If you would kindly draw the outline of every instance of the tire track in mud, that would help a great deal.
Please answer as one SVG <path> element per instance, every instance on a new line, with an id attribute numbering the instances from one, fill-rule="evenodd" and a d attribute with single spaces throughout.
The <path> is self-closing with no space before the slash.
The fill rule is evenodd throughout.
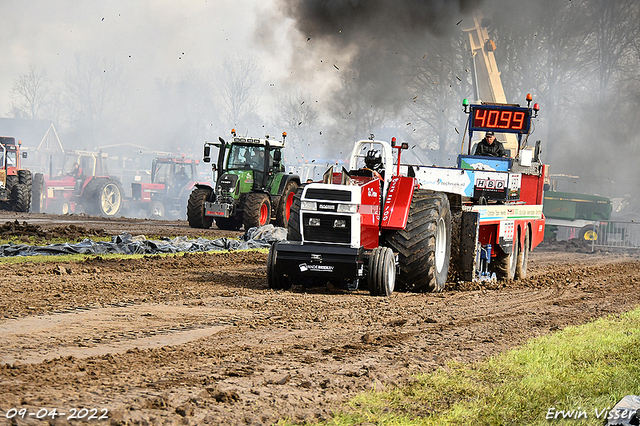
<path id="1" fill-rule="evenodd" d="M 58 277 L 46 275 L 39 291 L 44 292 L 49 284 L 56 285 L 62 300 L 44 311 L 50 316 L 54 310 L 71 310 L 75 316 L 96 313 L 105 320 L 110 309 L 131 316 L 118 318 L 127 326 L 80 330 L 62 342 L 82 344 L 87 339 L 109 339 L 130 343 L 166 332 L 169 336 L 220 323 L 225 327 L 201 338 L 155 347 L 137 347 L 89 357 L 64 356 L 33 364 L 0 365 L 0 384 L 6 392 L 0 396 L 0 406 L 86 405 L 108 407 L 115 423 L 173 424 L 187 420 L 192 424 L 269 424 L 286 417 L 298 422 L 326 418 L 345 399 L 365 390 L 384 389 L 410 380 L 413 374 L 432 371 L 450 360 L 469 362 L 502 352 L 531 337 L 589 320 L 599 313 L 621 312 L 639 304 L 634 289 L 640 274 L 639 261 L 609 259 L 612 265 L 595 262 L 587 267 L 569 262 L 541 268 L 522 283 L 495 283 L 437 294 L 398 293 L 389 298 L 374 298 L 364 292 L 348 293 L 323 290 L 276 292 L 266 289 L 265 254 L 233 254 L 222 256 L 194 256 L 172 259 L 149 259 L 132 262 L 92 261 L 85 266 L 98 268 L 110 284 L 100 289 L 92 273 Z M 31 311 L 18 309 L 18 320 L 2 320 L 0 324 L 39 317 Z M 99 307 L 75 308 L 85 295 L 92 295 Z M 115 290 L 123 307 L 106 306 Z M 34 297 L 25 282 L 17 297 Z M 159 310 L 149 312 L 162 318 L 151 324 L 155 317 L 143 316 L 153 304 Z M 14 271 L 27 276 L 39 273 L 27 267 Z M 1 270 L 11 277 L 10 269 Z M 163 310 L 175 310 L 172 316 Z"/>

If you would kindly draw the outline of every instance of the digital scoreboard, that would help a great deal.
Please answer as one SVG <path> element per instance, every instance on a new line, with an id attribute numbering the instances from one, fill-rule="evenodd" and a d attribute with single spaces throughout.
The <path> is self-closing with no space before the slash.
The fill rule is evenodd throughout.
<path id="1" fill-rule="evenodd" d="M 470 105 L 470 131 L 491 131 L 503 133 L 510 133 L 529 134 L 531 118 L 531 111 L 529 108 L 514 106 L 488 105 Z"/>

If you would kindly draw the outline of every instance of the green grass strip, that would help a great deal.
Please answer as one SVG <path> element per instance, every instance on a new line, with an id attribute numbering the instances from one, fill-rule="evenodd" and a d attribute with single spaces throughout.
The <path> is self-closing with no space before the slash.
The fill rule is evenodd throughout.
<path id="1" fill-rule="evenodd" d="M 640 394 L 640 308 L 622 315 L 603 318 L 581 326 L 570 327 L 551 335 L 533 339 L 523 346 L 482 362 L 470 364 L 452 363 L 434 373 L 418 376 L 408 385 L 385 392 L 370 392 L 359 395 L 330 421 L 322 424 L 339 425 L 549 425 L 561 424 L 582 425 L 602 425 L 614 405 L 625 396 Z"/>

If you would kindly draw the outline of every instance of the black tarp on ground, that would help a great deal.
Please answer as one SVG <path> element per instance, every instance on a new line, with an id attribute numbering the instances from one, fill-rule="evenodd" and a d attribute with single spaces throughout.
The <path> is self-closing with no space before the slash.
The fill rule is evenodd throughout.
<path id="1" fill-rule="evenodd" d="M 33 246 L 25 244 L 6 244 L 0 245 L 0 257 L 19 256 L 47 255 L 82 254 L 148 254 L 229 250 L 238 250 L 266 248 L 276 241 L 286 240 L 287 230 L 283 228 L 268 225 L 258 228 L 251 228 L 238 240 L 223 238 L 212 240 L 203 238 L 189 239 L 185 236 L 171 239 L 167 238 L 162 240 L 148 240 L 143 236 L 134 237 L 130 234 L 124 233 L 111 237 L 111 242 L 95 241 L 87 239 L 75 244 L 65 243 L 53 244 L 46 246 Z"/>

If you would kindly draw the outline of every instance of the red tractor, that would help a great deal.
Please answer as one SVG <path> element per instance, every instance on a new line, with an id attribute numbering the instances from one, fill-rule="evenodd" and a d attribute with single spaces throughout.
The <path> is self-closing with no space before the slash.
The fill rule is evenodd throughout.
<path id="1" fill-rule="evenodd" d="M 187 203 L 191 192 L 195 184 L 199 179 L 198 167 L 199 160 L 184 157 L 159 157 L 153 160 L 151 172 L 151 183 L 132 183 L 132 196 L 131 211 L 136 214 L 142 209 L 149 218 L 163 219 L 168 218 L 186 218 Z"/>
<path id="2" fill-rule="evenodd" d="M 401 152 L 408 146 L 370 139 L 357 142 L 352 151 L 349 168 L 337 173 L 331 167 L 325 174 L 322 183 L 310 183 L 299 188 L 291 208 L 287 241 L 272 244 L 267 261 L 267 277 L 269 288 L 287 289 L 296 283 L 304 286 L 332 284 L 354 291 L 364 285 L 372 295 L 388 296 L 396 289 L 415 291 L 442 291 L 448 280 L 518 279 L 526 276 L 529 251 L 543 240 L 545 219 L 542 210 L 543 188 L 546 167 L 538 161 L 539 143 L 534 150 L 523 146 L 531 130 L 530 121 L 538 112 L 537 104 L 531 107 L 529 94 L 527 107 L 511 104 L 463 104 L 469 116 L 469 155 L 474 131 L 512 133 L 518 137 L 518 149 L 513 158 L 459 155 L 457 168 L 401 164 Z"/>
<path id="3" fill-rule="evenodd" d="M 0 209 L 21 212 L 28 212 L 30 207 L 31 199 L 32 176 L 30 171 L 21 168 L 21 158 L 26 158 L 27 152 L 20 152 L 21 142 L 16 143 L 15 138 L 11 137 L 0 137 Z"/>
<path id="4" fill-rule="evenodd" d="M 82 211 L 88 214 L 98 215 L 108 217 L 115 217 L 120 213 L 124 203 L 124 193 L 121 182 L 115 177 L 109 175 L 106 163 L 107 154 L 99 152 L 77 151 L 70 151 L 65 154 L 61 171 L 55 177 L 50 167 L 49 179 L 45 179 L 43 174 L 39 173 L 35 174 L 33 182 L 33 211 L 64 214 Z"/>

